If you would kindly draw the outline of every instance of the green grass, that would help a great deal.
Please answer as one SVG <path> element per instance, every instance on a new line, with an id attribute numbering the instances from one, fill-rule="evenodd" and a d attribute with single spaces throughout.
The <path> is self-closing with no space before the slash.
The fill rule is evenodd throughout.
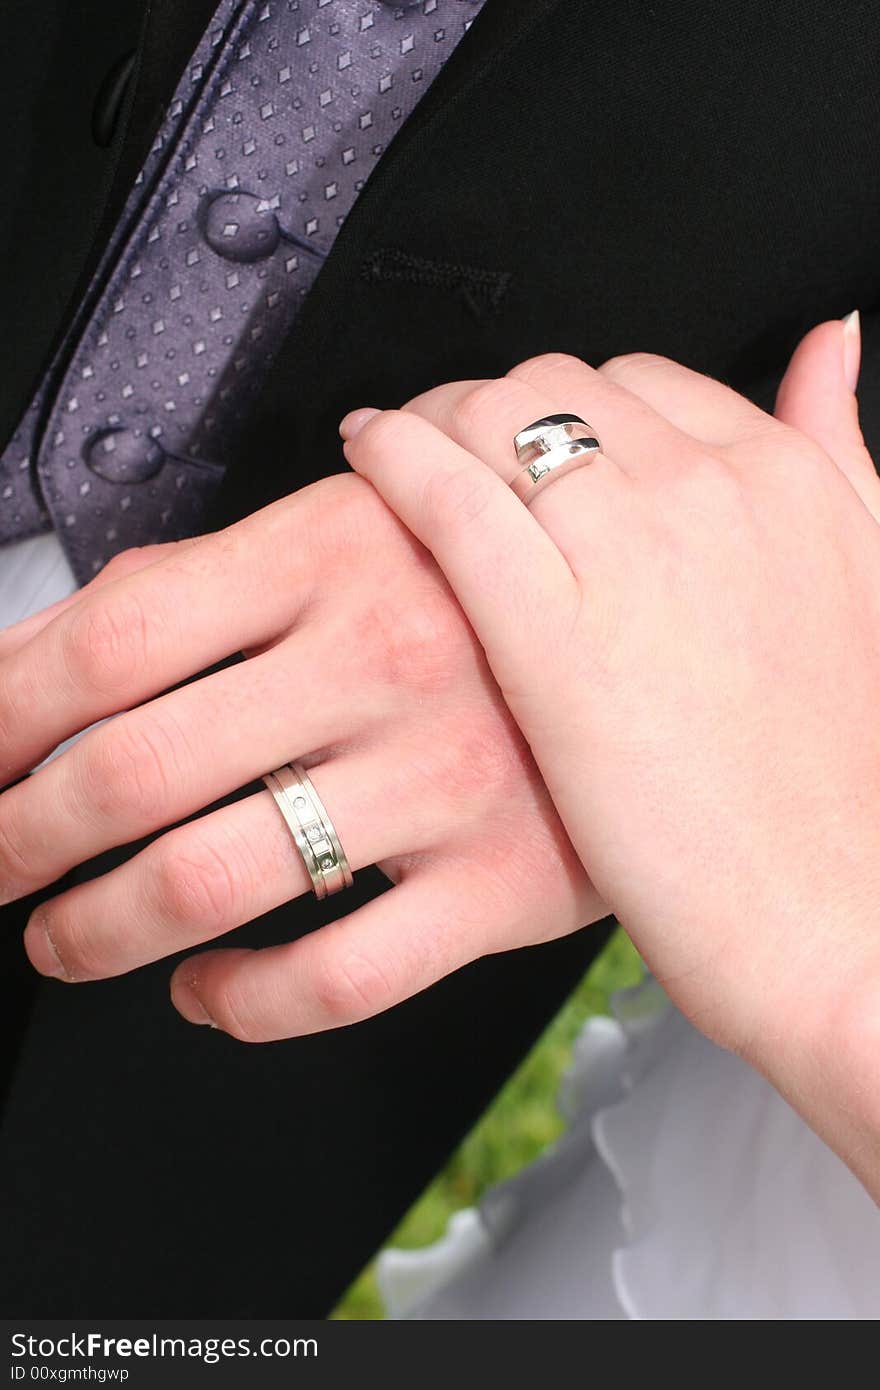
<path id="1" fill-rule="evenodd" d="M 411 1249 L 431 1244 L 443 1234 L 450 1217 L 458 1210 L 473 1205 L 490 1186 L 512 1176 L 558 1138 L 564 1126 L 555 1105 L 560 1081 L 570 1061 L 574 1042 L 588 1017 L 608 1012 L 609 998 L 615 990 L 636 984 L 641 977 L 641 966 L 634 948 L 622 931 L 618 931 L 544 1035 L 477 1125 L 389 1239 L 389 1246 Z M 382 1319 L 383 1311 L 372 1263 L 353 1284 L 332 1316 L 337 1319 L 360 1320 Z"/>

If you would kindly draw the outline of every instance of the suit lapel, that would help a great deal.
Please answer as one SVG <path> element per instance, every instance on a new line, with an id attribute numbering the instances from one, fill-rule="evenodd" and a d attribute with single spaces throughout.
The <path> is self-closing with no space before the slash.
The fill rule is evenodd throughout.
<path id="1" fill-rule="evenodd" d="M 539 29 L 564 0 L 487 0 L 469 31 L 381 161 L 352 216 L 374 199 L 381 199 L 404 174 L 408 155 L 414 144 L 430 130 L 442 122 L 447 114 L 465 98 L 474 85 L 489 80 L 493 69 L 503 62 L 509 50 L 522 41 L 530 29 Z"/>
<path id="2" fill-rule="evenodd" d="M 474 89 L 499 80 L 497 70 L 508 60 L 509 52 L 528 37 L 529 32 L 547 24 L 564 0 L 487 0 L 468 33 L 374 170 L 336 240 L 328 261 L 307 299 L 291 337 L 294 356 L 298 342 L 304 355 L 309 356 L 313 334 L 323 337 L 322 322 L 333 322 L 351 279 L 362 272 L 364 255 L 402 200 L 407 200 L 409 172 L 417 170 L 424 149 L 443 147 L 443 126 Z M 446 146 L 446 156 L 451 164 L 457 158 L 462 142 Z M 485 129 L 473 131 L 474 142 L 485 136 Z"/>

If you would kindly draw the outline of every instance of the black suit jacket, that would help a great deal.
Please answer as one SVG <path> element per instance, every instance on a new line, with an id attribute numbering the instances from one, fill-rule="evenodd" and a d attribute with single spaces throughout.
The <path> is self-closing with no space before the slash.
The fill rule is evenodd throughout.
<path id="1" fill-rule="evenodd" d="M 564 349 L 594 362 L 627 349 L 652 349 L 725 377 L 765 402 L 797 335 L 817 320 L 861 307 L 866 318 L 862 408 L 869 441 L 880 445 L 880 343 L 874 319 L 880 234 L 880 41 L 873 0 L 743 0 L 724 8 L 686 0 L 651 7 L 629 0 L 491 0 L 367 185 L 262 391 L 247 438 L 227 477 L 216 519 L 230 520 L 343 465 L 336 430 L 343 411 L 360 404 L 393 405 L 443 379 L 494 375 L 535 352 Z M 167 1003 L 167 962 L 118 981 L 70 989 L 32 982 L 19 946 L 22 907 L 4 914 L 8 1007 L 19 1019 L 0 1143 L 1 1307 L 15 1315 L 323 1315 L 540 1032 L 605 937 L 599 928 L 545 947 L 482 961 L 377 1021 L 334 1035 L 251 1049 L 182 1024 Z M 4 184 L 0 433 L 9 433 L 92 265 L 214 0 L 6 0 L 7 43 L 0 64 Z M 92 107 L 107 71 L 130 49 L 139 56 L 114 143 L 100 149 L 91 138 Z M 286 939 L 326 921 L 328 910 L 308 901 L 242 931 L 248 943 Z M 378 892 L 378 876 L 363 875 L 357 893 Z"/>

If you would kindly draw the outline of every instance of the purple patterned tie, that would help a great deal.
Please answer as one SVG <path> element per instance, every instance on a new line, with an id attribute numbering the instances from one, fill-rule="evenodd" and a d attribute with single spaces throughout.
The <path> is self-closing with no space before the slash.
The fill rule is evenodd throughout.
<path id="1" fill-rule="evenodd" d="M 197 534 L 268 365 L 285 337 L 370 172 L 468 28 L 483 0 L 419 0 L 406 4 L 372 0 L 223 0 L 181 82 L 78 318 L 27 415 L 0 460 L 0 543 L 56 527 L 78 578 L 85 582 L 116 552 L 134 545 Z"/>

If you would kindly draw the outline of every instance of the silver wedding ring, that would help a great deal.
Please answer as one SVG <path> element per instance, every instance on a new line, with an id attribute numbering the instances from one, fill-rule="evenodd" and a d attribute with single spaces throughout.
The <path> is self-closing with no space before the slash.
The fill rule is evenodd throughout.
<path id="1" fill-rule="evenodd" d="M 600 443 L 589 424 L 575 414 L 557 414 L 538 420 L 515 436 L 514 445 L 518 460 L 523 466 L 510 485 L 518 497 L 528 506 L 545 487 L 590 462 L 601 449 Z"/>
<path id="2" fill-rule="evenodd" d="M 353 885 L 353 876 L 346 856 L 331 820 L 305 768 L 297 761 L 264 776 L 263 781 L 271 792 L 284 818 L 307 869 L 317 898 L 321 900 Z"/>

